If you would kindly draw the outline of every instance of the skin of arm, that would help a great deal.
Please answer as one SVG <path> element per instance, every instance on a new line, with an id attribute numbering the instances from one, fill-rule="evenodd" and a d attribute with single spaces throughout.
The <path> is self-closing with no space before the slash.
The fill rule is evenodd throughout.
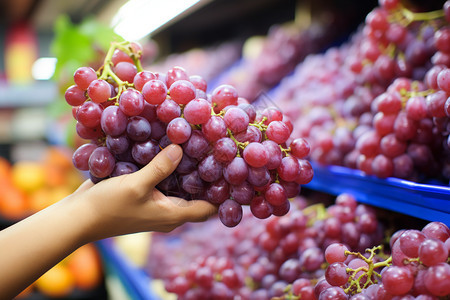
<path id="1" fill-rule="evenodd" d="M 174 197 L 167 197 L 155 188 L 158 183 L 174 171 L 182 156 L 182 149 L 176 145 L 170 145 L 163 150 L 145 167 L 134 173 L 108 179 L 94 185 L 90 180 L 85 181 L 74 193 L 41 211 L 5 229 L 0 232 L 0 299 L 12 299 L 53 266 L 84 244 L 105 238 L 131 233 L 146 231 L 168 232 L 187 222 L 199 222 L 204 221 L 217 212 L 217 207 L 205 201 L 199 200 L 188 201 Z"/>

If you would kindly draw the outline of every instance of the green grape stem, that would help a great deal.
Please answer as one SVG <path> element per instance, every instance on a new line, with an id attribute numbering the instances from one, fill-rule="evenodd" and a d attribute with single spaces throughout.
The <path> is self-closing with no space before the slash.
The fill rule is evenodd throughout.
<path id="1" fill-rule="evenodd" d="M 409 98 L 418 96 L 425 97 L 436 92 L 434 89 L 428 89 L 423 91 L 419 91 L 418 88 L 418 83 L 417 81 L 413 81 L 411 85 L 411 90 L 409 91 L 403 88 L 400 92 L 401 97 L 402 107 L 404 109 Z"/>
<path id="2" fill-rule="evenodd" d="M 250 123 L 249 125 L 257 127 L 262 133 L 264 137 L 264 139 L 267 139 L 266 131 L 268 126 L 266 125 L 264 125 L 264 123 L 267 119 L 268 118 L 264 116 L 259 122 L 255 123 Z"/>
<path id="3" fill-rule="evenodd" d="M 223 110 L 219 111 L 221 112 L 215 113 L 214 108 L 216 106 L 217 106 L 215 102 L 213 106 L 212 104 L 211 112 L 211 116 L 219 116 L 223 118 L 224 114 L 225 114 Z"/>
<path id="4" fill-rule="evenodd" d="M 123 81 L 113 72 L 112 67 L 113 65 L 112 61 L 112 57 L 116 49 L 118 49 L 124 52 L 132 58 L 135 65 L 138 71 L 138 72 L 143 70 L 140 61 L 140 53 L 136 54 L 132 52 L 131 48 L 129 46 L 131 42 L 113 42 L 110 47 L 104 59 L 103 66 L 97 71 L 101 74 L 98 79 L 106 80 L 110 78 L 117 83 L 118 87 L 118 91 L 116 96 L 109 99 L 111 101 L 116 100 L 120 97 L 121 93 L 129 87 L 134 87 L 133 83 L 129 83 L 125 81 Z"/>
<path id="5" fill-rule="evenodd" d="M 249 143 L 250 142 L 245 142 L 243 143 L 238 141 L 234 136 L 231 130 L 227 129 L 228 136 L 235 142 L 238 149 L 244 150 L 245 148 Z M 264 134 L 267 129 L 267 125 L 262 124 L 267 120 L 267 117 L 263 117 L 262 120 L 256 123 L 249 123 L 249 126 L 253 126 L 257 128 Z M 223 118 L 224 112 L 223 110 L 216 114 L 213 108 L 212 107 L 211 114 L 213 116 L 219 116 Z M 290 150 L 291 152 L 290 148 L 284 148 L 280 145 L 279 145 L 282 152 L 288 157 Z M 237 156 L 237 157 L 241 157 L 238 151 Z M 267 139 L 266 135 L 264 139 Z"/>
<path id="6" fill-rule="evenodd" d="M 249 125 L 257 127 L 261 132 L 265 132 L 266 131 L 268 126 L 266 125 L 264 125 L 264 123 L 267 119 L 268 118 L 264 116 L 259 122 L 255 123 L 250 123 Z"/>
<path id="7" fill-rule="evenodd" d="M 445 16 L 444 12 L 442 9 L 428 12 L 413 12 L 405 8 L 402 8 L 402 13 L 405 18 L 409 21 L 409 23 L 416 21 L 428 21 L 441 18 Z"/>
<path id="8" fill-rule="evenodd" d="M 283 153 L 287 156 L 291 155 L 289 153 L 291 152 L 291 148 L 290 147 L 286 148 L 283 148 L 280 144 L 279 146 L 282 152 Z"/>
<path id="9" fill-rule="evenodd" d="M 383 247 L 384 246 L 380 245 L 374 247 L 370 249 L 366 249 L 366 252 L 370 253 L 369 257 L 365 257 L 365 256 L 358 252 L 345 251 L 346 256 L 353 255 L 363 260 L 368 264 L 368 268 L 364 267 L 360 267 L 356 269 L 347 268 L 347 272 L 351 274 L 348 281 L 349 285 L 344 291 L 348 294 L 352 294 L 359 293 L 370 285 L 377 283 L 377 279 L 373 280 L 372 277 L 374 276 L 381 279 L 381 275 L 374 269 L 390 266 L 392 263 L 392 256 L 381 262 L 374 263 L 373 259 L 375 256 L 377 251 L 382 251 Z M 362 278 L 366 278 L 366 282 L 361 286 L 361 282 Z M 356 278 L 355 278 L 357 273 L 362 271 L 363 273 Z"/>
<path id="10" fill-rule="evenodd" d="M 288 284 L 284 290 L 283 292 L 285 293 L 283 296 L 279 297 L 274 297 L 270 299 L 272 300 L 297 300 L 301 299 L 301 295 L 297 296 L 293 294 L 292 289 L 292 284 Z"/>
<path id="11" fill-rule="evenodd" d="M 245 143 L 240 142 L 235 138 L 230 129 L 227 128 L 228 136 L 235 142 L 238 149 L 245 149 L 245 147 L 250 143 L 248 142 L 243 142 Z M 240 157 L 239 150 L 236 155 L 238 157 Z"/>
<path id="12" fill-rule="evenodd" d="M 429 90 L 421 91 L 406 91 L 403 95 L 410 98 L 410 97 L 417 96 L 421 96 L 425 97 L 429 95 L 434 93 L 436 91 L 432 89 L 427 89 Z"/>
<path id="13" fill-rule="evenodd" d="M 128 55 L 133 61 L 136 67 L 138 72 L 144 71 L 140 61 L 140 56 L 141 58 L 142 54 L 140 50 L 138 53 L 133 52 L 131 46 L 130 47 L 131 43 L 129 42 L 125 42 L 123 43 L 117 43 L 116 49 L 118 49 L 122 51 Z"/>
<path id="14" fill-rule="evenodd" d="M 408 27 L 412 22 L 425 21 L 430 21 L 442 18 L 446 15 L 443 10 L 438 10 L 426 12 L 414 12 L 401 5 L 395 12 L 391 14 L 388 18 L 389 22 L 397 22 L 403 26 Z"/>

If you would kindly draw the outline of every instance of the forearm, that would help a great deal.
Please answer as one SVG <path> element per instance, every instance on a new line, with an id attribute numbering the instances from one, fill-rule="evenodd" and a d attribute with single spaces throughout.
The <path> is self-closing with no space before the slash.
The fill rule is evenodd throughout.
<path id="1" fill-rule="evenodd" d="M 0 299 L 10 299 L 38 278 L 50 268 L 79 247 L 89 241 L 85 240 L 86 232 L 89 232 L 90 222 L 89 215 L 81 202 L 77 202 L 76 199 L 67 198 L 0 232 Z"/>

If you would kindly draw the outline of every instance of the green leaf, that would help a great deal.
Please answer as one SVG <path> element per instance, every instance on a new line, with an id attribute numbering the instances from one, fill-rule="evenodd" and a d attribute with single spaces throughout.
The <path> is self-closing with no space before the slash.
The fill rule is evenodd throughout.
<path id="1" fill-rule="evenodd" d="M 112 28 L 103 25 L 99 23 L 92 17 L 87 17 L 80 25 L 80 32 L 87 36 L 91 38 L 92 43 L 101 48 L 102 50 L 107 51 L 113 41 L 118 42 L 123 41 L 123 38 L 122 38 L 114 32 Z"/>
<path id="2" fill-rule="evenodd" d="M 55 74 L 55 78 L 58 78 L 60 70 L 70 61 L 76 61 L 80 63 L 80 67 L 84 63 L 88 62 L 94 59 L 96 55 L 95 51 L 92 47 L 89 37 L 83 34 L 72 24 L 67 16 L 62 16 L 55 22 L 55 37 L 51 45 L 51 51 L 57 59 Z"/>
<path id="3" fill-rule="evenodd" d="M 68 74 L 72 75 L 77 68 L 83 66 L 87 66 L 102 58 L 99 55 L 99 50 L 106 52 L 112 41 L 122 41 L 121 37 L 114 33 L 113 29 L 98 23 L 93 17 L 88 17 L 78 25 L 73 24 L 67 15 L 61 15 L 56 21 L 54 25 L 55 36 L 52 42 L 50 50 L 57 59 L 56 69 L 55 70 L 54 79 L 67 78 Z"/>

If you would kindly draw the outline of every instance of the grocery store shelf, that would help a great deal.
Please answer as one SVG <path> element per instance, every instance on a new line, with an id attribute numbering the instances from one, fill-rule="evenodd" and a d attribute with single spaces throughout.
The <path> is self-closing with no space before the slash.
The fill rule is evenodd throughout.
<path id="1" fill-rule="evenodd" d="M 336 195 L 343 193 L 352 193 L 356 198 L 360 202 L 429 221 L 440 221 L 450 226 L 450 186 L 445 186 L 417 183 L 396 178 L 381 179 L 374 176 L 367 176 L 363 172 L 339 166 L 323 166 L 313 162 L 314 174 L 313 180 L 304 187 Z"/>
<path id="2" fill-rule="evenodd" d="M 28 84 L 19 84 L 11 85 L 4 83 L 0 83 L 0 108 L 14 108 L 21 107 L 44 106 L 54 101 L 57 96 L 57 87 L 55 82 L 51 81 L 38 81 Z"/>

